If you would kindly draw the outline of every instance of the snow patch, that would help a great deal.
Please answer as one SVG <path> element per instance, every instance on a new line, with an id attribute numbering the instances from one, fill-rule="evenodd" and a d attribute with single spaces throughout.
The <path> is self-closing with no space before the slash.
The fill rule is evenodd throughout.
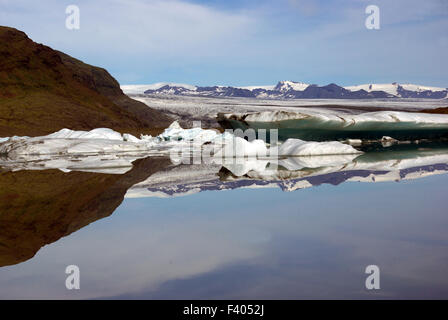
<path id="1" fill-rule="evenodd" d="M 275 88 L 277 90 L 281 92 L 286 92 L 290 90 L 299 91 L 303 91 L 310 85 L 305 83 L 300 82 L 288 81 L 280 81 Z"/>
<path id="2" fill-rule="evenodd" d="M 113 140 L 124 141 L 123 137 L 120 133 L 108 128 L 97 128 L 90 131 L 76 131 L 64 128 L 57 132 L 39 138 L 44 139 L 98 139 Z"/>

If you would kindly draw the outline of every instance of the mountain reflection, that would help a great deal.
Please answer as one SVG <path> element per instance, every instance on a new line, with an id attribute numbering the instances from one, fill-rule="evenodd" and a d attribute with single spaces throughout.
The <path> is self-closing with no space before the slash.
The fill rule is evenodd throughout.
<path id="1" fill-rule="evenodd" d="M 242 161 L 231 160 L 222 164 L 172 165 L 154 174 L 148 179 L 133 186 L 126 194 L 126 198 L 185 196 L 203 191 L 224 190 L 243 188 L 279 188 L 286 192 L 326 184 L 338 185 L 345 182 L 368 182 L 397 181 L 422 178 L 426 176 L 448 172 L 448 147 L 444 144 L 421 144 L 419 145 L 399 145 L 386 148 L 372 149 L 360 155 L 340 155 L 297 157 L 285 157 L 272 162 L 272 159 L 246 159 Z"/>

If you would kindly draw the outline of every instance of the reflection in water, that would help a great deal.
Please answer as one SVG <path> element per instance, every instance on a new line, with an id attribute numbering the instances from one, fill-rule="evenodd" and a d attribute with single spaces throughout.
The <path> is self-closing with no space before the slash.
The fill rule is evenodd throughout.
<path id="1" fill-rule="evenodd" d="M 65 173 L 59 170 L 35 171 L 0 172 L 0 266 L 16 264 L 32 258 L 41 247 L 57 240 L 99 219 L 109 216 L 122 202 L 127 189 L 169 164 L 168 159 L 148 158 L 136 161 L 132 170 L 123 175 L 109 175 L 96 173 L 80 172 Z"/>
<path id="2" fill-rule="evenodd" d="M 371 150 L 361 155 L 342 155 L 295 157 L 282 158 L 275 162 L 269 159 L 254 159 L 238 161 L 232 160 L 222 166 L 210 164 L 190 165 L 173 165 L 156 173 L 146 180 L 139 183 L 130 188 L 126 194 L 126 198 L 153 197 L 167 197 L 188 195 L 202 191 L 235 189 L 240 188 L 267 188 L 278 187 L 284 191 L 292 191 L 328 183 L 336 186 L 347 181 L 367 182 L 396 181 L 421 178 L 426 176 L 448 172 L 448 148 L 444 145 L 429 147 L 425 145 L 398 145 L 392 147 Z"/>
<path id="3" fill-rule="evenodd" d="M 62 172 L 57 170 L 0 172 L 0 267 L 0 298 L 99 298 L 103 297 L 142 298 L 345 298 L 448 297 L 448 283 L 444 274 L 448 260 L 448 218 L 445 214 L 442 188 L 446 185 L 448 166 L 448 151 L 442 146 L 399 146 L 369 151 L 361 155 L 290 158 L 280 159 L 274 167 L 269 159 L 222 165 L 172 165 L 167 158 L 148 158 L 136 161 L 132 169 L 124 174 L 109 174 L 89 172 Z M 364 267 L 369 264 L 378 264 L 382 271 L 382 290 L 373 294 L 364 289 Z M 65 289 L 64 267 L 69 264 L 80 265 L 82 277 L 80 292 L 72 292 Z M 233 189 L 231 192 L 198 192 Z M 380 182 L 384 183 L 346 183 L 342 182 Z M 302 189 L 299 193 L 281 192 Z M 387 182 L 410 180 L 399 184 Z"/>

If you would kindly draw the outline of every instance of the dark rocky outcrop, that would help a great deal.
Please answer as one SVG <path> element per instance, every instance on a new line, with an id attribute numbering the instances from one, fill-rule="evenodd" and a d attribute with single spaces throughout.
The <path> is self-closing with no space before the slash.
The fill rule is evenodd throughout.
<path id="1" fill-rule="evenodd" d="M 64 128 L 69 128 L 75 130 L 89 130 L 100 127 L 107 127 L 120 132 L 128 132 L 136 135 L 147 132 L 155 128 L 163 128 L 169 125 L 171 119 L 164 114 L 126 96 L 121 90 L 117 81 L 104 69 L 86 64 L 61 52 L 54 50 L 47 46 L 36 43 L 28 38 L 26 34 L 13 28 L 0 26 L 0 137 L 16 135 L 23 135 L 34 136 L 48 134 Z"/>

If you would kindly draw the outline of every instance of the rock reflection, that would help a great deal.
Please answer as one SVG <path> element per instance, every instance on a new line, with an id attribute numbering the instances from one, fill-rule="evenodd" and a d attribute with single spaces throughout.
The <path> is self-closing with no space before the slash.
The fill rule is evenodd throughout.
<path id="1" fill-rule="evenodd" d="M 148 178 L 152 174 L 168 166 L 170 162 L 167 158 L 148 158 L 135 161 L 132 169 L 123 175 L 86 172 L 73 172 L 65 173 L 59 170 L 0 172 L 0 266 L 14 265 L 32 258 L 40 248 L 74 232 L 97 220 L 111 215 L 122 202 L 126 191 L 133 185 Z"/>

